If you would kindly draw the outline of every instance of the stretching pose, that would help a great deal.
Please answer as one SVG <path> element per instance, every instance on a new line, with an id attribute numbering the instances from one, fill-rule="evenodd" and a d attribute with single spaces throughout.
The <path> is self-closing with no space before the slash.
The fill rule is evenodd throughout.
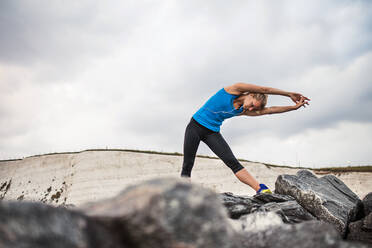
<path id="1" fill-rule="evenodd" d="M 302 106 L 308 105 L 309 99 L 298 93 L 290 92 L 272 88 L 243 83 L 237 83 L 230 86 L 222 88 L 207 101 L 192 117 L 185 131 L 184 146 L 184 158 L 181 176 L 190 178 L 196 154 L 200 141 L 203 141 L 233 172 L 240 181 L 250 186 L 258 193 L 272 193 L 264 184 L 260 184 L 240 163 L 235 157 L 230 148 L 220 133 L 220 127 L 225 119 L 237 116 L 257 116 L 269 114 L 282 113 L 298 109 Z M 290 97 L 294 101 L 295 105 L 291 106 L 279 106 L 265 107 L 267 102 L 268 94 L 279 95 Z"/>

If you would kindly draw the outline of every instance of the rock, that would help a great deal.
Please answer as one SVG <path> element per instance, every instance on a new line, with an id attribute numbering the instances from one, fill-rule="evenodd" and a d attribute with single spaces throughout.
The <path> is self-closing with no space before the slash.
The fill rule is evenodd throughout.
<path id="1" fill-rule="evenodd" d="M 224 247 L 228 248 L 238 247 L 236 242 L 236 232 L 229 222 L 226 210 L 215 192 L 176 178 L 169 178 L 165 179 L 156 179 L 137 185 L 127 188 L 116 197 L 92 204 L 83 207 L 84 212 L 108 228 L 110 232 L 119 237 L 124 233 L 128 233 L 128 238 L 132 243 L 132 247 L 144 248 L 147 247 L 188 247 L 192 248 L 203 247 Z"/>
<path id="2" fill-rule="evenodd" d="M 369 193 L 364 197 L 362 203 L 363 201 L 364 215 L 365 216 L 369 215 L 372 211 L 372 192 Z"/>
<path id="3" fill-rule="evenodd" d="M 356 221 L 349 224 L 349 232 L 347 236 L 347 240 L 352 240 L 364 242 L 372 244 L 372 227 L 371 229 L 372 223 L 371 224 L 372 218 L 372 214 L 371 212 L 368 216 L 361 220 Z"/>
<path id="4" fill-rule="evenodd" d="M 367 231 L 372 231 L 372 213 L 371 213 L 363 219 L 363 224 L 362 228 Z"/>
<path id="5" fill-rule="evenodd" d="M 365 217 L 364 211 L 364 207 L 363 202 L 359 200 L 356 205 L 352 210 L 349 215 L 349 222 L 353 222 L 361 219 Z"/>
<path id="6" fill-rule="evenodd" d="M 225 193 L 221 193 L 220 195 L 220 199 L 227 210 L 230 218 L 234 219 L 238 219 L 242 215 L 251 213 L 253 208 L 254 209 L 258 209 L 262 204 L 262 200 L 257 200 L 251 197 L 247 196 L 238 196 L 228 192 Z"/>
<path id="7" fill-rule="evenodd" d="M 227 209 L 229 214 L 230 218 L 237 219 L 245 215 L 253 213 L 258 211 L 263 212 L 272 211 L 279 215 L 285 223 L 299 223 L 303 221 L 313 220 L 317 219 L 295 201 L 293 197 L 288 195 L 272 194 L 258 194 L 252 197 L 246 196 L 237 196 L 231 193 L 224 193 L 220 194 L 220 198 Z"/>
<path id="8" fill-rule="evenodd" d="M 0 247 L 5 248 L 15 247 L 30 248 L 38 247 L 43 248 L 49 248 L 76 247 L 80 248 L 91 247 L 102 247 L 106 248 L 111 247 L 129 247 L 124 244 L 118 245 L 117 241 L 102 227 L 79 212 L 69 210 L 62 208 L 57 208 L 40 203 L 22 202 L 14 202 L 0 201 Z"/>
<path id="9" fill-rule="evenodd" d="M 318 221 L 308 221 L 299 224 L 287 225 L 288 224 L 280 225 L 256 232 L 245 232 L 242 241 L 242 247 L 247 248 L 281 248 L 285 247 L 296 248 L 311 248 L 315 247 L 330 248 L 367 248 L 367 246 L 362 244 L 343 241 L 340 235 L 332 225 Z"/>
<path id="10" fill-rule="evenodd" d="M 292 201 L 282 202 L 278 202 L 280 203 L 275 202 L 267 203 L 261 206 L 258 210 L 258 211 L 265 212 L 270 211 L 274 212 L 279 215 L 282 219 L 284 223 L 289 223 L 291 224 L 304 222 L 302 221 L 316 220 L 316 218 L 312 215 L 294 200 L 290 200 Z"/>
<path id="11" fill-rule="evenodd" d="M 238 221 L 241 225 L 240 229 L 241 231 L 254 232 L 259 232 L 283 224 L 282 218 L 277 214 L 273 212 L 256 212 L 254 213 L 242 216 Z"/>
<path id="12" fill-rule="evenodd" d="M 125 248 L 130 247 L 147 248 L 151 247 L 178 248 L 220 247 L 224 248 L 255 247 L 337 247 L 345 248 L 354 247 L 367 247 L 359 244 L 342 241 L 340 235 L 330 224 L 311 220 L 313 217 L 290 196 L 276 194 L 270 195 L 264 194 L 251 197 L 238 196 L 228 193 L 218 195 L 212 191 L 180 179 L 170 178 L 152 180 L 128 188 L 115 197 L 98 202 L 89 204 L 81 208 L 70 206 L 54 207 L 40 203 L 0 201 L 0 247 L 18 247 L 27 248 L 36 247 L 49 248 L 70 247 L 87 248 L 91 247 L 114 248 L 118 247 Z M 349 224 L 350 232 L 349 239 L 371 242 L 372 212 L 367 217 Z M 249 214 L 245 214 L 237 219 L 229 219 L 226 206 L 234 208 L 234 204 L 245 207 Z M 297 222 L 304 222 L 300 224 L 291 224 Z"/>
<path id="13" fill-rule="evenodd" d="M 296 199 L 295 198 L 291 196 L 287 195 L 276 194 L 274 193 L 272 194 L 257 194 L 253 196 L 253 199 L 257 200 L 260 202 L 264 203 L 275 202 L 279 203 L 280 202 L 292 201 Z"/>
<path id="14" fill-rule="evenodd" d="M 338 231 L 344 236 L 346 235 L 346 230 L 349 222 L 355 220 L 358 212 L 358 207 L 361 202 L 357 195 L 350 190 L 343 182 L 333 175 L 328 175 L 318 178 L 308 170 L 299 170 L 296 175 L 279 175 L 275 184 L 276 189 L 275 190 L 276 193 L 284 194 L 293 196 L 299 204 L 320 220 L 334 224 Z"/>
<path id="15" fill-rule="evenodd" d="M 371 244 L 372 244 L 372 192 L 365 196 L 362 202 L 362 207 L 363 211 L 361 211 L 363 214 L 362 218 L 359 218 L 359 220 L 351 223 L 349 225 L 349 233 L 347 234 L 347 238 L 348 240 L 352 240 L 364 242 Z"/>

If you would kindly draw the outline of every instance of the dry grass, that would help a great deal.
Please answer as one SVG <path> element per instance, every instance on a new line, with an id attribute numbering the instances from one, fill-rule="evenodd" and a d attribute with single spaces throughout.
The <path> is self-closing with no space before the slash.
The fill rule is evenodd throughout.
<path id="1" fill-rule="evenodd" d="M 372 166 L 350 166 L 346 167 L 332 167 L 326 168 L 314 169 L 315 172 L 321 172 L 326 173 L 324 172 L 337 173 L 354 172 L 372 172 Z"/>

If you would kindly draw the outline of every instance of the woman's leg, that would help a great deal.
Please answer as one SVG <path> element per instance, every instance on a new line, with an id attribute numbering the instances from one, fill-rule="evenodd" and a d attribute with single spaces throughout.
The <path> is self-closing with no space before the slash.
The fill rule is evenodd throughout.
<path id="1" fill-rule="evenodd" d="M 245 169 L 235 157 L 231 150 L 229 146 L 220 133 L 213 133 L 206 136 L 203 140 L 214 153 L 230 168 L 238 179 L 242 182 L 250 186 L 256 191 L 260 188 L 258 181 Z"/>
<path id="2" fill-rule="evenodd" d="M 197 150 L 200 142 L 200 137 L 198 133 L 198 128 L 194 123 L 190 122 L 187 126 L 185 133 L 184 142 L 184 151 L 183 164 L 182 168 L 181 177 L 191 177 L 191 171 L 193 167 Z"/>
<path id="3" fill-rule="evenodd" d="M 242 182 L 249 185 L 250 186 L 257 192 L 260 188 L 258 181 L 244 168 L 239 171 L 235 173 L 235 176 Z"/>

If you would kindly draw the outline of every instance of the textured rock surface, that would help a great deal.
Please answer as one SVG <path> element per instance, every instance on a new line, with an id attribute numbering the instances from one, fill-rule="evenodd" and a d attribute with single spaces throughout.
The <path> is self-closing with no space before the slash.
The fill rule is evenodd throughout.
<path id="1" fill-rule="evenodd" d="M 371 213 L 363 219 L 363 229 L 367 231 L 372 231 L 372 213 Z M 372 237 L 372 232 L 371 235 Z"/>
<path id="2" fill-rule="evenodd" d="M 0 247 L 5 248 L 15 247 L 30 248 L 38 247 L 47 248 L 77 247 L 81 248 L 88 247 L 101 247 L 105 248 L 111 247 L 130 247 L 123 244 L 118 246 L 118 242 L 101 226 L 80 213 L 71 211 L 61 208 L 56 208 L 40 203 L 18 202 L 10 202 L 0 201 Z"/>
<path id="3" fill-rule="evenodd" d="M 277 179 L 275 192 L 282 194 L 290 195 L 294 197 L 298 203 L 319 219 L 329 223 L 334 224 L 338 231 L 344 236 L 349 222 L 355 220 L 356 208 L 360 202 L 359 197 L 348 188 L 343 182 L 333 175 L 329 175 L 319 178 L 318 178 L 308 170 L 301 170 L 295 175 L 280 175 Z"/>
<path id="4" fill-rule="evenodd" d="M 300 223 L 304 221 L 312 220 L 316 220 L 316 218 L 311 214 L 295 201 L 290 201 L 277 203 L 275 202 L 267 203 L 261 206 L 258 210 L 258 211 L 265 212 L 269 211 L 274 212 L 279 215 L 282 219 L 284 223 Z"/>
<path id="5" fill-rule="evenodd" d="M 368 193 L 363 199 L 363 203 L 364 213 L 365 216 L 370 215 L 368 214 L 372 212 L 372 192 Z"/>
<path id="6" fill-rule="evenodd" d="M 240 231 L 253 232 L 260 232 L 283 224 L 282 217 L 277 214 L 273 212 L 256 212 L 251 214 L 245 215 L 241 217 L 237 221 L 240 225 L 239 224 L 239 229 Z"/>
<path id="7" fill-rule="evenodd" d="M 349 232 L 347 236 L 348 241 L 349 240 L 353 240 L 360 241 L 372 244 L 372 229 L 370 228 L 372 225 L 371 220 L 372 222 L 372 213 L 367 216 L 367 217 L 363 219 L 349 224 Z"/>
<path id="8" fill-rule="evenodd" d="M 367 248 L 368 246 L 363 244 L 347 242 L 343 241 L 339 233 L 330 224 L 318 221 L 310 221 L 292 225 L 281 225 L 258 232 L 245 232 L 241 247 L 250 248 L 268 248 L 266 247 L 275 248 L 281 248 L 285 247 L 296 248 L 312 248 L 316 247 L 327 248 Z"/>
<path id="9" fill-rule="evenodd" d="M 237 196 L 231 193 L 224 193 L 220 194 L 220 198 L 227 209 L 230 217 L 234 219 L 238 219 L 242 216 L 253 213 L 258 211 L 263 212 L 267 212 L 269 211 L 274 212 L 280 216 L 285 223 L 299 223 L 303 221 L 312 220 L 317 219 L 295 201 L 293 197 L 287 195 L 273 194 L 258 194 L 252 197 L 246 196 Z"/>
<path id="10" fill-rule="evenodd" d="M 358 216 L 357 216 L 359 220 L 354 222 L 351 222 L 348 227 L 349 227 L 347 238 L 349 240 L 353 240 L 360 241 L 368 243 L 372 246 L 372 193 L 368 193 L 362 202 L 362 207 L 363 211 L 360 211 Z M 360 216 L 362 212 L 362 216 L 360 218 Z"/>
<path id="11" fill-rule="evenodd" d="M 293 197 L 288 195 L 284 195 L 278 194 L 272 193 L 274 194 L 257 194 L 253 196 L 253 199 L 257 200 L 261 203 L 278 202 L 276 203 L 290 201 L 296 199 Z"/>
<path id="12" fill-rule="evenodd" d="M 217 194 L 200 186 L 194 185 L 179 179 L 170 179 L 156 179 L 134 186 L 128 188 L 114 198 L 85 206 L 84 211 L 90 216 L 106 226 L 109 229 L 118 236 L 126 229 L 130 234 L 130 238 L 137 247 L 222 247 L 237 247 L 236 242 L 236 232 L 230 224 L 226 211 L 218 198 Z"/>
<path id="13" fill-rule="evenodd" d="M 232 194 L 234 193 L 226 192 L 228 193 L 224 193 L 220 194 L 220 198 L 223 204 L 226 208 L 228 212 L 230 218 L 234 219 L 238 219 L 240 217 L 245 214 L 248 214 L 252 212 L 252 209 L 258 209 L 262 204 L 261 200 L 257 200 L 252 197 L 246 196 L 239 196 Z"/>

